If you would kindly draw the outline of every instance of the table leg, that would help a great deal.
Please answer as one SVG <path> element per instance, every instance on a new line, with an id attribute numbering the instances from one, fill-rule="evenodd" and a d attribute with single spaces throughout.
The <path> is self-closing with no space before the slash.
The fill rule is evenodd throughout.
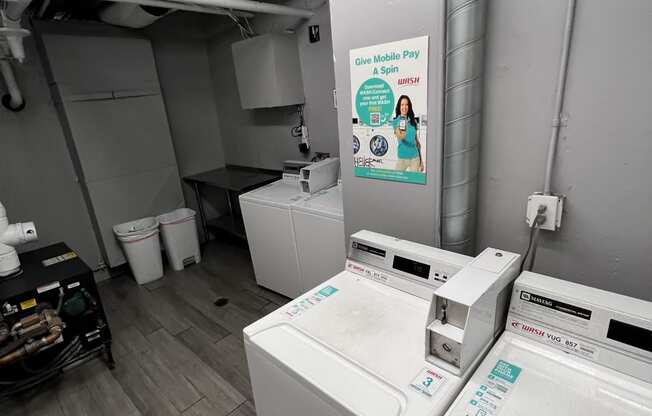
<path id="1" fill-rule="evenodd" d="M 229 209 L 229 213 L 232 218 L 234 218 L 234 210 L 233 205 L 231 199 L 231 194 L 230 190 L 226 190 L 226 195 Z"/>
<path id="2" fill-rule="evenodd" d="M 199 212 L 200 220 L 201 225 L 204 236 L 204 242 L 208 241 L 209 237 L 207 224 L 206 221 L 206 217 L 202 199 L 198 182 L 193 182 L 193 186 Z"/>

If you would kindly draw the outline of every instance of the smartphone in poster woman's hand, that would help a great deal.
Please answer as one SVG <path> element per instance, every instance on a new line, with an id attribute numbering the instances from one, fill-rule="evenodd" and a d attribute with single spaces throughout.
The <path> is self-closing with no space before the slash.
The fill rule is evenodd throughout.
<path id="1" fill-rule="evenodd" d="M 402 131 L 406 131 L 407 121 L 405 118 L 401 118 L 399 124 L 399 130 Z"/>

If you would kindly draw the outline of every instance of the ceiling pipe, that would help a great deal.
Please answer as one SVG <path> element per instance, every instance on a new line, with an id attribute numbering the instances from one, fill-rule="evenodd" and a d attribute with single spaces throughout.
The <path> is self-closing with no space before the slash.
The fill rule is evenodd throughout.
<path id="1" fill-rule="evenodd" d="M 246 11 L 257 13 L 282 15 L 289 16 L 295 16 L 305 18 L 309 18 L 313 17 L 315 13 L 310 10 L 285 6 L 250 0 L 178 0 L 169 3 L 177 4 L 175 3 L 192 4 L 213 7 Z"/>
<path id="2" fill-rule="evenodd" d="M 0 71 L 5 81 L 8 90 L 8 94 L 5 94 L 2 98 L 2 104 L 8 109 L 15 112 L 19 112 L 25 108 L 25 101 L 16 81 L 13 70 L 10 64 L 7 60 L 0 60 Z"/>
<path id="3" fill-rule="evenodd" d="M 173 10 L 178 10 L 202 13 L 206 14 L 227 15 L 231 12 L 230 11 L 216 7 L 207 7 L 196 4 L 187 3 L 187 4 L 174 1 L 154 0 L 111 0 L 116 3 L 128 3 L 148 6 L 165 8 Z M 239 17 L 246 17 L 248 18 L 253 17 L 253 14 L 245 12 L 234 11 L 232 14 Z"/>

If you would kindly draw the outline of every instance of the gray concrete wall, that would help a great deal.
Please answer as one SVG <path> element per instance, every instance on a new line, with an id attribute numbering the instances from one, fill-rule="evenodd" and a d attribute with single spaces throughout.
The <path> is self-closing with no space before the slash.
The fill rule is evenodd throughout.
<path id="1" fill-rule="evenodd" d="M 241 39 L 239 31 L 231 30 L 212 38 L 209 43 L 209 56 L 226 163 L 272 169 L 280 169 L 283 160 L 305 158 L 298 150 L 297 139 L 291 137 L 290 130 L 297 123 L 296 106 L 253 110 L 242 110 L 238 93 L 230 44 Z M 260 15 L 251 21 L 258 34 L 270 31 L 282 32 L 285 28 L 296 27 L 297 37 L 306 102 L 305 107 L 305 118 L 312 141 L 312 150 L 338 155 L 337 120 L 332 97 L 334 83 L 329 11 L 327 4 L 316 10 L 316 15 L 308 21 L 301 22 L 295 18 Z M 308 25 L 320 24 L 321 38 L 320 43 L 310 44 L 308 40 Z M 297 1 L 289 3 L 306 8 L 306 1 Z M 319 3 L 311 0 L 308 5 Z"/>
<path id="2" fill-rule="evenodd" d="M 6 206 L 11 222 L 32 221 L 36 223 L 39 240 L 18 248 L 24 251 L 63 241 L 79 254 L 94 269 L 100 260 L 100 255 L 89 217 L 51 96 L 45 74 L 34 44 L 34 39 L 30 37 L 25 40 L 27 59 L 24 65 L 14 65 L 16 77 L 27 103 L 25 110 L 18 113 L 9 112 L 4 107 L 0 108 L 0 200 Z M 0 80 L 0 95 L 6 92 L 4 83 Z"/>
<path id="3" fill-rule="evenodd" d="M 222 167 L 225 163 L 217 109 L 214 98 L 207 51 L 207 43 L 202 39 L 184 40 L 176 40 L 170 37 L 160 36 L 153 36 L 153 45 L 162 93 L 164 98 L 180 175 L 182 177 Z M 224 194 L 213 192 L 209 189 L 205 189 L 207 214 L 209 218 L 216 216 L 225 209 Z M 197 210 L 197 204 L 193 189 L 183 181 L 184 194 L 187 206 Z"/>
<path id="4" fill-rule="evenodd" d="M 650 51 L 652 3 L 645 0 L 631 0 L 625 3 L 606 0 L 578 1 L 571 56 L 565 110 L 569 118 L 568 125 L 561 132 L 552 190 L 567 196 L 561 232 L 543 234 L 534 271 L 652 301 L 652 218 L 652 108 L 649 103 L 652 96 L 652 55 Z M 566 2 L 545 0 L 522 2 L 511 0 L 494 0 L 489 2 L 488 43 L 486 66 L 484 132 L 482 147 L 477 249 L 491 246 L 521 252 L 527 244 L 528 232 L 524 219 L 527 194 L 542 190 L 545 160 L 549 137 Z"/>
<path id="5" fill-rule="evenodd" d="M 428 0 L 410 0 L 402 2 L 370 0 L 358 1 L 330 0 L 335 66 L 335 75 L 338 99 L 338 119 L 344 202 L 345 236 L 362 229 L 367 229 L 426 244 L 438 245 L 441 169 L 441 132 L 436 129 L 442 122 L 441 90 L 443 41 L 443 2 Z M 351 49 L 424 35 L 430 36 L 429 51 L 428 131 L 427 160 L 427 185 L 419 185 L 382 181 L 355 177 L 353 170 L 351 89 L 350 84 L 349 53 Z"/>

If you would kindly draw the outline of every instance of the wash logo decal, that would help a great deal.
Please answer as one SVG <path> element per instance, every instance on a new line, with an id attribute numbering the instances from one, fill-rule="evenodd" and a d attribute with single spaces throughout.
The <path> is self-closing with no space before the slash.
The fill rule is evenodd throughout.
<path id="1" fill-rule="evenodd" d="M 426 183 L 427 111 L 428 36 L 415 38 L 357 49 L 350 51 L 352 112 L 352 144 L 354 159 L 355 176 L 377 179 L 422 184 Z"/>
<path id="2" fill-rule="evenodd" d="M 510 322 L 511 331 L 516 333 L 549 345 L 568 353 L 590 359 L 596 359 L 599 351 L 597 347 L 572 336 L 570 336 L 560 331 L 556 331 L 512 318 Z"/>

